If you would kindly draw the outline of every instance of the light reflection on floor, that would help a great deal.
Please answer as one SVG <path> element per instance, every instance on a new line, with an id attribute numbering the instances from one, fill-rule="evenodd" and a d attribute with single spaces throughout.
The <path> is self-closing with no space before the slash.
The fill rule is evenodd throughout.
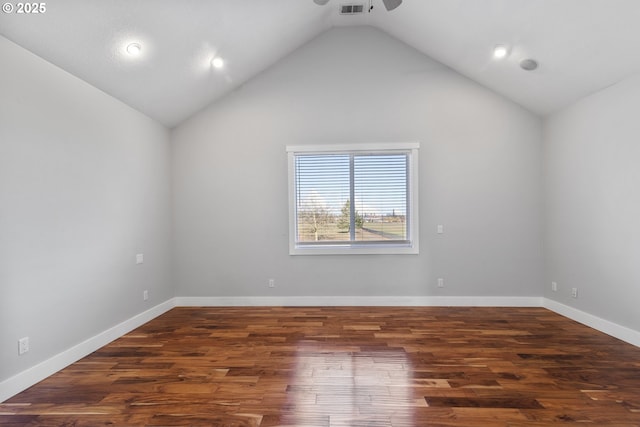
<path id="1" fill-rule="evenodd" d="M 287 390 L 288 402 L 286 415 L 282 417 L 283 425 L 310 426 L 375 426 L 412 425 L 414 408 L 427 406 L 423 397 L 414 398 L 412 391 L 412 368 L 411 363 L 403 349 L 380 349 L 365 351 L 358 347 L 350 351 L 348 347 L 342 346 L 333 350 L 324 346 L 302 343 L 297 350 L 295 373 Z"/>

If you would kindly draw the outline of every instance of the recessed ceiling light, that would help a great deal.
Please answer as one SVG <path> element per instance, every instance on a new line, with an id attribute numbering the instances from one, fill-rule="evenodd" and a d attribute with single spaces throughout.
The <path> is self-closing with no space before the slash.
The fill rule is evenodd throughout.
<path id="1" fill-rule="evenodd" d="M 211 65 L 215 68 L 218 69 L 222 69 L 220 68 L 224 67 L 224 61 L 222 58 L 218 57 L 214 57 L 211 61 Z"/>
<path id="2" fill-rule="evenodd" d="M 505 58 L 508 55 L 509 51 L 508 47 L 504 45 L 496 45 L 494 49 L 493 54 L 494 58 L 499 59 Z"/>
<path id="3" fill-rule="evenodd" d="M 136 56 L 140 55 L 142 48 L 141 44 L 136 42 L 127 45 L 126 50 L 129 55 Z"/>

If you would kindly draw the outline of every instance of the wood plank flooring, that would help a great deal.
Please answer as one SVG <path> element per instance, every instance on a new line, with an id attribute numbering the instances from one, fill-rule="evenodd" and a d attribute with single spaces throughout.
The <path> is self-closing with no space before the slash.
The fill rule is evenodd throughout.
<path id="1" fill-rule="evenodd" d="M 505 426 L 640 426 L 640 349 L 541 308 L 365 308 L 330 307 L 324 308 L 176 308 L 0 405 L 0 426 L 302 426 L 306 427 Z"/>

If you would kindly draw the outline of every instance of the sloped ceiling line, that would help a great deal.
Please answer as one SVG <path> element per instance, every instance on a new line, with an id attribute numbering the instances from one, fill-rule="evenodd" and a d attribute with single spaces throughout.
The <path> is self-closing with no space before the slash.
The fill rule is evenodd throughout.
<path id="1" fill-rule="evenodd" d="M 321 7 L 310 0 L 218 0 L 214 1 L 184 0 L 179 2 L 164 0 L 61 0 L 49 4 L 45 13 L 29 15 L 0 12 L 0 34 L 19 45 L 144 113 L 169 127 L 176 125 L 253 77 L 313 38 L 335 26 L 370 25 L 380 29 L 449 67 L 516 102 L 538 115 L 546 115 L 640 71 L 640 31 L 640 0 L 405 0 L 400 7 L 390 11 L 377 7 L 361 16 L 340 16 L 338 0 Z M 491 57 L 493 47 L 500 43 L 509 44 L 509 56 L 499 61 Z M 127 57 L 124 48 L 133 40 L 142 44 L 142 52 L 138 58 Z M 539 61 L 539 67 L 529 73 L 518 66 L 525 57 Z M 225 60 L 225 69 L 213 70 L 209 61 L 218 54 Z"/>

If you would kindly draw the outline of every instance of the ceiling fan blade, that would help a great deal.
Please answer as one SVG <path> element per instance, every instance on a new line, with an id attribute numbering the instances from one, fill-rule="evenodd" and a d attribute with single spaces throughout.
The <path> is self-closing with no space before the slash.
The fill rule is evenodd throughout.
<path id="1" fill-rule="evenodd" d="M 315 3 L 319 5 L 323 5 L 327 4 L 329 0 L 314 0 Z"/>
<path id="2" fill-rule="evenodd" d="M 402 4 L 402 0 L 383 0 L 383 2 L 387 10 L 390 11 L 396 8 L 400 5 Z M 317 0 L 313 0 L 316 1 L 317 3 Z"/>

